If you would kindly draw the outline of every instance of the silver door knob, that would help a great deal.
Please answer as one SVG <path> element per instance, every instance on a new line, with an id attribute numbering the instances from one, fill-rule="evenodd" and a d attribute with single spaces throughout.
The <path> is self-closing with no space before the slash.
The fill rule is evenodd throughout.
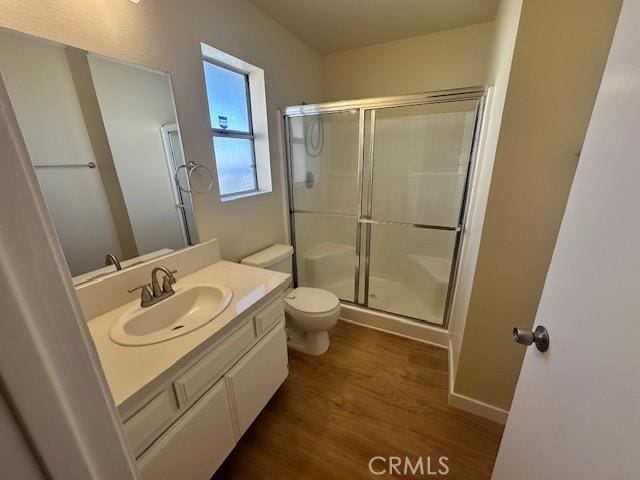
<path id="1" fill-rule="evenodd" d="M 528 346 L 534 343 L 540 352 L 546 352 L 549 347 L 549 334 L 547 330 L 544 326 L 538 326 L 534 331 L 524 328 L 515 327 L 513 330 L 513 338 L 515 342 L 523 345 Z"/>

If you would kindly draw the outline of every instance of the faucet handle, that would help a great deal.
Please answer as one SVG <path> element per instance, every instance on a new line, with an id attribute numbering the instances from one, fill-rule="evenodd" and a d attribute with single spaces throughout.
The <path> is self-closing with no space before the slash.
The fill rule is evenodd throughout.
<path id="1" fill-rule="evenodd" d="M 166 275 L 163 279 L 162 290 L 165 293 L 174 293 L 174 291 L 172 285 L 176 283 L 177 281 L 173 274 L 177 273 L 179 271 L 175 269 L 173 270 L 169 270 L 170 275 Z"/>
<path id="2" fill-rule="evenodd" d="M 174 293 L 173 289 L 172 284 L 176 283 L 176 281 L 174 277 L 170 278 L 166 275 L 163 280 L 162 289 L 163 293 Z"/>
<path id="3" fill-rule="evenodd" d="M 132 293 L 140 289 L 141 291 L 141 303 L 146 303 L 152 300 L 152 295 L 149 284 L 144 284 L 128 290 L 129 293 Z"/>

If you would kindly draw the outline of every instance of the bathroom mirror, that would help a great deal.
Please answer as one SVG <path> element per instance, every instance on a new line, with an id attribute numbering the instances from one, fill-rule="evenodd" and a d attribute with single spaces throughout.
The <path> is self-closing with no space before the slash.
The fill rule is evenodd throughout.
<path id="1" fill-rule="evenodd" d="M 117 263 L 124 268 L 196 243 L 197 235 L 191 195 L 195 191 L 207 191 L 212 180 L 207 169 L 188 162 L 184 158 L 169 75 L 114 60 L 75 48 L 0 28 L 0 71 L 5 80 L 10 98 L 47 205 L 62 245 L 75 285 L 114 271 Z"/>

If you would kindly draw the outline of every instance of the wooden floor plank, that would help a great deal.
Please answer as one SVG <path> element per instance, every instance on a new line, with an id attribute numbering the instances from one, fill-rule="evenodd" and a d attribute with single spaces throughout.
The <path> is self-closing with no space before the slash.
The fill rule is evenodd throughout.
<path id="1" fill-rule="evenodd" d="M 418 457 L 432 457 L 432 469 L 438 469 L 437 460 L 441 455 L 449 458 L 450 473 L 444 478 L 459 480 L 489 480 L 502 433 L 502 426 L 490 421 L 450 407 L 447 402 L 448 386 L 447 350 L 340 321 L 331 332 L 331 347 L 326 354 L 317 358 L 290 351 L 290 375 L 216 474 L 213 480 L 286 480 L 402 478 L 439 478 L 426 475 L 374 475 L 368 471 L 369 460 L 374 456 L 408 456 L 414 463 Z"/>

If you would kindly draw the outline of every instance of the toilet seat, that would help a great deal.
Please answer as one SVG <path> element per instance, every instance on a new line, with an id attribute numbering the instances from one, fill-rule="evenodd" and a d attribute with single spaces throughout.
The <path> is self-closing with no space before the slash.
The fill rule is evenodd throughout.
<path id="1" fill-rule="evenodd" d="M 339 299 L 332 293 L 322 289 L 302 287 L 290 291 L 285 295 L 284 302 L 288 344 L 290 348 L 312 355 L 319 355 L 325 352 L 329 347 L 330 342 L 328 332 L 335 325 L 339 318 L 341 310 Z"/>
<path id="2" fill-rule="evenodd" d="M 337 296 L 330 292 L 325 290 L 314 288 L 304 287 L 300 287 L 290 291 L 286 294 L 284 299 L 285 305 L 285 310 L 307 314 L 325 314 L 333 311 L 340 306 L 339 300 Z"/>
<path id="3" fill-rule="evenodd" d="M 340 318 L 341 310 L 341 305 L 337 296 L 330 292 L 319 288 L 300 287 L 295 289 L 286 291 L 284 295 L 285 322 L 287 335 L 287 344 L 289 348 L 311 355 L 320 355 L 327 351 L 330 345 L 329 330 L 334 327 Z M 242 264 L 288 273 L 292 273 L 292 260 L 293 248 L 288 245 L 274 245 L 242 260 Z"/>

